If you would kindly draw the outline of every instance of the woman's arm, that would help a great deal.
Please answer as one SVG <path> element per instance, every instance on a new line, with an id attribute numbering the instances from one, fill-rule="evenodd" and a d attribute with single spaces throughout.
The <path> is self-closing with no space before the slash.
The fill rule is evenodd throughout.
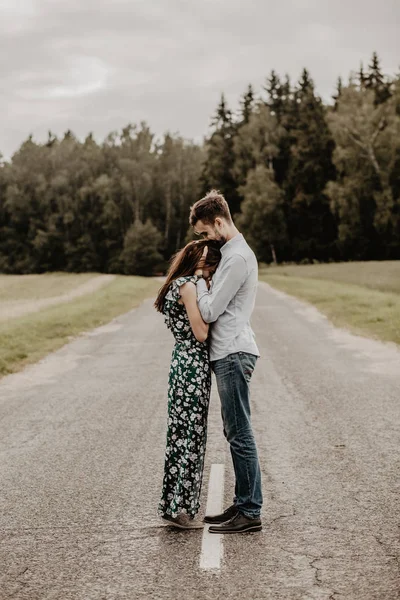
<path id="1" fill-rule="evenodd" d="M 181 298 L 185 306 L 189 319 L 192 330 L 197 340 L 203 342 L 208 338 L 209 325 L 204 322 L 201 316 L 197 303 L 196 285 L 190 281 L 181 286 L 180 290 Z"/>

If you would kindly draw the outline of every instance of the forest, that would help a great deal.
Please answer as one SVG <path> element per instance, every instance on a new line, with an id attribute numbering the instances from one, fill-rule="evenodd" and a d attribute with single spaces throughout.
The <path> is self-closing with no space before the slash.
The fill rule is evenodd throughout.
<path id="1" fill-rule="evenodd" d="M 159 139 L 147 123 L 127 124 L 121 131 L 111 132 L 100 144 L 91 132 L 81 141 L 69 130 L 60 138 L 49 131 L 47 140 L 39 143 L 29 135 L 9 161 L 0 160 L 0 272 L 12 274 L 44 273 L 48 271 L 95 272 L 147 275 L 164 272 L 172 254 L 192 237 L 188 221 L 189 207 L 213 187 L 225 194 L 236 222 L 262 263 L 301 263 L 400 259 L 400 72 L 390 77 L 384 75 L 378 55 L 374 52 L 369 64 L 352 71 L 346 83 L 339 78 L 331 102 L 322 102 L 308 69 L 303 70 L 297 83 L 273 71 L 266 77 L 263 89 L 245 88 L 236 111 L 231 110 L 223 94 L 210 123 L 210 130 L 200 145 L 168 132 Z"/>

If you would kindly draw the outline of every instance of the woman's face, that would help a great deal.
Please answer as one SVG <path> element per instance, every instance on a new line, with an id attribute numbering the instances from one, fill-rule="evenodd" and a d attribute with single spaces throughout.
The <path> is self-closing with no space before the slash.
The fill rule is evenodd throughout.
<path id="1" fill-rule="evenodd" d="M 215 273 L 217 267 L 215 266 L 216 265 L 212 266 L 206 264 L 203 269 L 203 275 L 205 278 L 209 278 L 211 276 Z"/>
<path id="2" fill-rule="evenodd" d="M 195 246 L 196 250 L 199 254 L 198 260 L 196 261 L 198 266 L 196 268 L 200 267 L 203 262 L 205 264 L 202 268 L 203 272 L 203 276 L 206 278 L 212 277 L 216 270 L 218 266 L 221 257 L 218 243 L 212 241 L 207 244 L 202 241 L 198 241 Z M 204 250 L 206 246 L 208 250 L 204 258 Z M 208 262 L 206 261 L 208 256 Z M 209 246 L 213 246 L 210 248 Z"/>

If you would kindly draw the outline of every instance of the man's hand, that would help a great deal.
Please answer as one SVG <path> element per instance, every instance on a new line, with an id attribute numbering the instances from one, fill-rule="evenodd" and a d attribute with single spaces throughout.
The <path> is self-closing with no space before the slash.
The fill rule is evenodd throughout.
<path id="1" fill-rule="evenodd" d="M 195 274 L 195 275 L 200 276 L 204 275 L 203 274 L 203 269 L 205 265 L 208 251 L 208 246 L 205 246 L 203 252 L 202 257 L 201 257 L 196 269 Z"/>

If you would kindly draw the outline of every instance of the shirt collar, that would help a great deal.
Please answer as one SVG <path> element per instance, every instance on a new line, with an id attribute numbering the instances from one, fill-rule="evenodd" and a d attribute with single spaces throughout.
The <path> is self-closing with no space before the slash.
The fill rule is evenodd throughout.
<path id="1" fill-rule="evenodd" d="M 227 252 L 240 241 L 244 239 L 243 235 L 242 233 L 238 233 L 232 238 L 223 245 L 220 250 L 223 255 Z"/>

